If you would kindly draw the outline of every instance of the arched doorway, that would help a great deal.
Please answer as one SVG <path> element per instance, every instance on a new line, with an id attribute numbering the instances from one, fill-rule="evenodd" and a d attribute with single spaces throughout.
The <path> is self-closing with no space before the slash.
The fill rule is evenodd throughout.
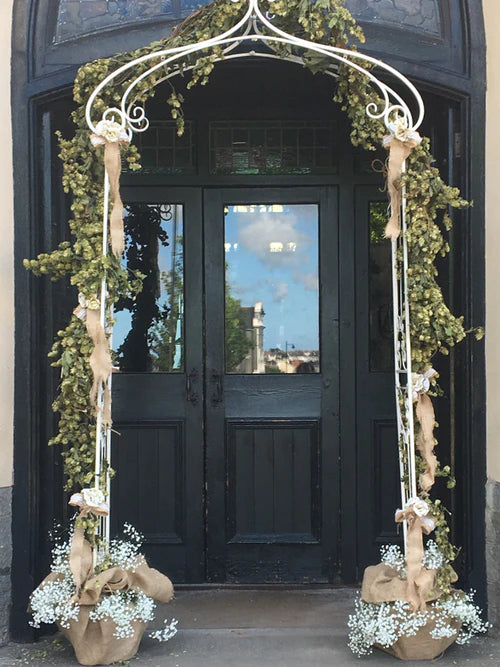
<path id="1" fill-rule="evenodd" d="M 375 434 L 368 418 L 363 425 L 364 401 L 370 392 L 356 394 L 367 378 L 366 343 L 358 343 L 351 327 L 356 322 L 367 321 L 367 254 L 357 265 L 352 238 L 342 246 L 344 230 L 354 230 L 365 239 L 370 202 L 386 199 L 378 190 L 381 178 L 370 173 L 371 157 L 361 156 L 350 147 L 339 164 L 337 191 L 339 194 L 339 284 L 354 290 L 356 266 L 363 267 L 359 303 L 340 291 L 337 390 L 346 407 L 351 396 L 351 410 L 346 409 L 339 423 L 339 457 L 334 477 L 340 499 L 334 510 L 351 511 L 363 507 L 357 515 L 376 527 L 376 534 L 342 516 L 336 523 L 336 539 L 330 544 L 335 559 L 320 574 L 338 582 L 339 563 L 342 564 L 342 581 L 356 581 L 358 567 L 376 559 L 378 537 L 395 538 L 391 516 L 386 525 L 379 518 L 391 514 L 395 504 L 385 496 L 383 477 L 376 481 L 377 489 L 372 489 L 373 469 L 382 471 L 380 450 L 392 417 L 380 420 Z M 63 286 L 33 286 L 21 267 L 17 276 L 17 355 L 27 363 L 17 364 L 14 625 L 18 636 L 25 634 L 26 597 L 46 570 L 47 552 L 46 532 L 63 505 L 58 452 L 47 451 L 44 444 L 54 431 L 50 403 L 59 379 L 51 375 L 44 356 L 56 331 L 74 305 L 74 294 Z M 17 262 L 66 237 L 67 202 L 57 186 L 60 169 L 53 132 L 59 128 L 71 133 L 68 120 L 71 106 L 69 88 L 75 74 L 74 64 L 124 48 L 121 32 L 94 35 L 91 41 L 52 44 L 44 12 L 39 12 L 27 61 L 19 54 L 24 53 L 26 26 L 32 25 L 25 14 L 29 4 L 35 17 L 35 6 L 46 2 L 16 4 L 16 46 L 14 65 L 18 85 L 14 91 L 17 190 Z M 426 38 L 416 41 L 401 68 L 422 81 L 422 89 L 442 92 L 434 96 L 429 93 L 427 104 L 429 123 L 423 132 L 432 137 L 440 168 L 453 177 L 448 180 L 468 186 L 470 157 L 481 164 L 480 140 L 470 141 L 467 127 L 471 118 L 476 120 L 471 124 L 476 134 L 481 126 L 481 77 L 471 78 L 470 71 L 482 68 L 478 50 L 469 45 L 467 34 L 480 43 L 477 31 L 463 30 L 465 8 L 454 5 L 442 14 L 442 41 Z M 444 443 L 451 432 L 451 448 L 467 492 L 455 500 L 460 520 L 455 532 L 463 532 L 455 541 L 465 544 L 464 574 L 478 588 L 483 580 L 482 498 L 469 492 L 482 478 L 483 445 L 473 446 L 473 439 L 480 439 L 483 427 L 482 366 L 467 351 L 459 352 L 453 367 L 455 372 L 467 375 L 467 382 L 455 384 L 451 377 L 450 391 L 438 417 Z M 455 247 L 458 248 L 447 271 L 455 277 L 452 290 L 457 311 L 481 309 L 481 235 L 472 237 L 466 225 L 456 227 Z M 316 174 L 212 174 L 205 182 L 197 173 L 169 173 L 168 181 L 179 188 L 298 187 L 313 189 L 333 182 Z M 372 45 L 384 58 L 408 45 L 408 33 L 374 27 Z M 153 203 L 146 195 L 130 196 L 143 188 L 163 185 L 166 177 L 153 171 L 143 177 L 124 177 L 130 202 Z M 176 516 L 180 519 L 170 541 L 171 553 L 184 549 L 185 522 L 189 511 L 184 505 Z M 480 170 L 470 171 L 471 187 L 463 191 L 476 200 L 472 217 L 481 217 Z M 223 104 L 229 110 L 234 101 L 234 90 L 213 104 L 219 115 L 207 120 L 232 121 L 231 115 L 220 115 Z M 281 97 L 264 119 L 281 121 L 291 109 Z M 205 572 L 205 561 L 194 555 L 190 562 L 196 563 L 185 579 L 201 581 Z M 196 555 L 205 538 L 202 504 L 194 504 L 194 520 L 200 528 Z M 364 459 L 355 443 L 376 438 L 379 445 Z M 160 34 L 160 27 L 151 27 L 146 38 L 144 26 L 138 46 Z M 168 555 L 179 572 L 186 567 L 187 556 Z M 160 556 L 162 537 L 148 546 L 153 559 Z M 365 222 L 344 225 L 343 221 L 364 210 Z M 39 175 L 25 188 L 26 163 Z M 308 119 L 323 118 L 323 110 L 314 108 Z M 208 123 L 198 124 L 209 146 Z M 235 119 L 249 121 L 249 105 Z M 473 24 L 481 9 L 468 8 Z M 219 531 L 226 536 L 225 518 L 218 520 Z M 474 467 L 467 466 L 473 448 L 476 456 Z M 365 361 L 356 356 L 365 344 Z M 475 377 L 480 390 L 469 391 Z M 186 392 L 186 378 L 180 380 L 181 392 Z M 205 168 L 209 171 L 209 152 L 205 152 Z M 218 503 L 227 498 L 219 487 Z M 330 87 L 315 91 L 319 99 Z M 350 186 L 343 175 L 354 174 Z M 127 39 L 139 39 L 138 34 L 127 33 Z M 204 457 L 198 473 L 204 476 Z M 330 520 L 337 518 L 328 505 Z M 169 203 L 162 191 L 161 202 Z M 31 144 L 26 137 L 38 138 Z"/>

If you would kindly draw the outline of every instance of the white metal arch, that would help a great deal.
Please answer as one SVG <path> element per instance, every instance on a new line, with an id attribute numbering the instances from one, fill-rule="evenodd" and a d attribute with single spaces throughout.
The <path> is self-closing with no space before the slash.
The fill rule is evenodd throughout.
<path id="1" fill-rule="evenodd" d="M 86 118 L 89 129 L 94 133 L 99 120 L 115 120 L 131 140 L 134 133 L 145 131 L 149 125 L 144 107 L 137 104 L 135 94 L 140 83 L 163 68 L 166 74 L 155 81 L 154 86 L 180 73 L 179 65 L 188 57 L 203 57 L 216 47 L 222 47 L 222 56 L 214 60 L 226 60 L 251 56 L 287 60 L 303 65 L 303 59 L 293 54 L 284 57 L 272 46 L 289 45 L 300 53 L 311 51 L 331 60 L 331 65 L 326 68 L 325 73 L 334 77 L 338 76 L 339 65 L 344 65 L 361 73 L 367 77 L 380 97 L 367 105 L 366 112 L 369 117 L 382 120 L 390 134 L 394 135 L 394 120 L 399 117 L 410 132 L 415 132 L 422 123 L 425 109 L 421 95 L 415 86 L 396 69 L 382 61 L 360 52 L 308 41 L 282 31 L 272 23 L 272 16 L 262 11 L 257 0 L 248 0 L 248 6 L 242 18 L 231 28 L 218 36 L 196 43 L 148 53 L 125 64 L 106 76 L 91 94 L 86 106 Z M 408 266 L 406 204 L 405 192 L 403 187 L 401 210 L 401 237 L 392 243 L 392 263 L 395 387 L 402 507 L 417 494 L 413 408 L 413 388 L 410 337 L 410 320 L 407 277 Z M 108 107 L 97 121 L 94 117 L 94 104 L 107 87 L 112 87 L 118 77 L 139 67 L 148 62 L 149 67 L 134 77 L 122 96 L 119 107 Z M 96 442 L 95 487 L 101 486 L 104 462 L 111 459 L 111 431 L 102 426 L 103 390 L 98 395 Z M 104 186 L 103 242 L 102 249 L 104 255 L 108 254 L 109 179 L 106 171 Z M 371 67 L 393 77 L 408 94 L 409 102 L 375 74 Z M 105 275 L 101 284 L 101 323 L 104 328 L 110 308 L 106 305 L 107 289 Z M 109 542 L 109 514 L 103 521 L 101 532 L 105 542 Z M 257 51 L 253 45 L 258 42 L 267 50 Z M 243 52 L 234 51 L 240 44 L 248 47 Z M 415 121 L 410 107 L 416 108 L 417 116 Z M 183 71 L 191 69 L 196 65 L 190 63 Z M 110 480 L 107 474 L 108 503 Z M 111 390 L 111 375 L 107 383 Z M 407 484 L 402 480 L 407 474 Z"/>

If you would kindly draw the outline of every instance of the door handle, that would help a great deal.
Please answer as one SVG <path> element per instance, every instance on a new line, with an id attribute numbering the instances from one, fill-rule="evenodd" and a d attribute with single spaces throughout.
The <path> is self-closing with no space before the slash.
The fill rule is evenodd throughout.
<path id="1" fill-rule="evenodd" d="M 198 396 L 193 389 L 193 384 L 197 379 L 197 371 L 193 368 L 190 373 L 186 375 L 186 400 L 194 405 L 196 405 L 198 401 Z"/>
<path id="2" fill-rule="evenodd" d="M 222 374 L 218 373 L 214 368 L 212 371 L 212 380 L 215 385 L 215 389 L 214 393 L 212 397 L 212 404 L 215 406 L 220 404 L 223 400 L 223 379 Z"/>

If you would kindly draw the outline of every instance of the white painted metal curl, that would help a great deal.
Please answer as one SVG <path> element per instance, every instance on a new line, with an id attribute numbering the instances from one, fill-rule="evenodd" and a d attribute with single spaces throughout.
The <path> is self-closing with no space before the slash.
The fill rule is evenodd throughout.
<path id="1" fill-rule="evenodd" d="M 424 116 L 424 104 L 416 87 L 398 70 L 378 59 L 361 52 L 312 42 L 287 33 L 275 26 L 267 15 L 260 9 L 259 0 L 248 0 L 248 7 L 241 19 L 231 28 L 217 36 L 197 43 L 150 52 L 123 65 L 103 79 L 90 96 L 86 108 L 86 120 L 91 131 L 95 133 L 95 125 L 92 116 L 93 105 L 101 92 L 107 87 L 112 85 L 117 77 L 142 65 L 151 62 L 150 66 L 134 78 L 122 96 L 120 108 L 107 109 L 104 113 L 104 118 L 112 116 L 121 123 L 123 128 L 137 133 L 147 129 L 148 121 L 143 107 L 134 105 L 132 94 L 141 83 L 160 69 L 172 67 L 177 68 L 188 56 L 207 55 L 216 47 L 224 47 L 223 52 L 227 53 L 240 44 L 259 41 L 272 49 L 273 45 L 286 44 L 296 48 L 300 52 L 311 51 L 362 73 L 369 79 L 382 97 L 383 105 L 380 109 L 375 102 L 371 102 L 366 110 L 369 117 L 382 119 L 388 129 L 392 118 L 396 115 L 405 117 L 409 129 L 414 132 L 420 126 Z M 395 78 L 409 92 L 412 102 L 412 106 L 416 106 L 418 114 L 415 121 L 409 104 L 390 86 L 373 73 L 372 66 Z M 227 0 L 235 3 L 240 0 Z M 158 85 L 158 80 L 152 85 Z"/>
<path id="2" fill-rule="evenodd" d="M 398 70 L 380 60 L 361 52 L 312 42 L 287 33 L 274 25 L 272 16 L 261 10 L 259 0 L 248 0 L 248 6 L 234 26 L 221 34 L 200 42 L 150 52 L 123 65 L 105 77 L 92 93 L 86 105 L 86 118 L 89 129 L 94 133 L 99 120 L 115 119 L 132 139 L 133 134 L 147 130 L 149 124 L 144 107 L 135 100 L 149 88 L 145 83 L 150 76 L 155 75 L 152 87 L 180 73 L 181 64 L 184 70 L 192 69 L 197 59 L 211 55 L 214 61 L 256 56 L 266 58 L 277 58 L 303 64 L 302 55 L 307 52 L 316 53 L 331 61 L 325 73 L 336 77 L 340 65 L 356 70 L 368 78 L 379 97 L 367 105 L 366 112 L 370 118 L 382 120 L 389 132 L 393 132 L 392 123 L 396 117 L 403 117 L 410 132 L 415 132 L 421 125 L 424 115 L 424 104 L 418 89 Z M 417 496 L 413 418 L 409 307 L 407 278 L 408 254 L 406 235 L 405 195 L 403 191 L 402 204 L 402 236 L 392 244 L 392 264 L 394 331 L 395 385 L 401 478 L 408 477 L 408 493 L 405 483 L 401 481 L 401 501 L 404 508 L 409 496 Z M 123 93 L 119 106 L 106 109 L 100 118 L 94 119 L 94 105 L 106 88 L 112 87 L 123 74 L 140 70 Z M 103 429 L 98 415 L 96 439 L 96 486 L 101 478 L 103 462 L 110 460 L 111 431 Z M 106 173 L 103 254 L 108 253 L 107 225 L 109 190 Z M 104 279 L 101 289 L 101 324 L 106 327 L 106 310 L 105 306 L 106 284 Z M 383 74 L 393 78 L 408 97 L 408 101 L 382 79 Z M 282 56 L 275 48 L 284 45 L 292 47 L 290 55 Z M 102 537 L 109 541 L 109 518 Z M 243 51 L 234 51 L 240 45 L 248 46 Z M 162 77 L 156 74 L 162 69 L 166 72 Z M 265 50 L 256 50 L 257 43 Z M 415 121 L 411 108 L 417 113 Z M 212 52 L 215 48 L 222 56 Z M 109 492 L 109 477 L 106 485 Z"/>

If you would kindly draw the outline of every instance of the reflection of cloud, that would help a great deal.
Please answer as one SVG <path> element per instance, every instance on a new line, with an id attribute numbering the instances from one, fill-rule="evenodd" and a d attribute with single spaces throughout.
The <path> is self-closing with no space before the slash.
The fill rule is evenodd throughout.
<path id="1" fill-rule="evenodd" d="M 294 271 L 292 278 L 293 278 L 294 282 L 303 284 L 307 290 L 314 291 L 318 291 L 319 287 L 318 282 L 318 275 L 316 272 L 310 273 L 298 271 Z"/>
<path id="2" fill-rule="evenodd" d="M 256 255 L 270 269 L 288 266 L 296 266 L 309 261 L 306 252 L 312 241 L 311 237 L 295 228 L 299 221 L 296 215 L 289 214 L 285 216 L 264 213 L 252 215 L 252 221 L 239 226 L 239 241 L 248 250 Z M 270 243 L 282 243 L 284 248 L 281 252 L 270 252 Z M 290 244 L 295 244 L 296 252 L 286 251 Z"/>
<path id="3" fill-rule="evenodd" d="M 273 301 L 278 302 L 284 301 L 288 297 L 289 289 L 288 284 L 284 281 L 280 281 L 276 282 L 268 278 L 267 282 L 272 292 L 273 296 Z"/>
<path id="4" fill-rule="evenodd" d="M 248 293 L 253 293 L 263 287 L 265 283 L 263 280 L 259 280 L 249 283 L 242 284 L 236 283 L 233 279 L 230 282 L 230 290 L 233 294 L 238 296 L 242 296 Z"/>

